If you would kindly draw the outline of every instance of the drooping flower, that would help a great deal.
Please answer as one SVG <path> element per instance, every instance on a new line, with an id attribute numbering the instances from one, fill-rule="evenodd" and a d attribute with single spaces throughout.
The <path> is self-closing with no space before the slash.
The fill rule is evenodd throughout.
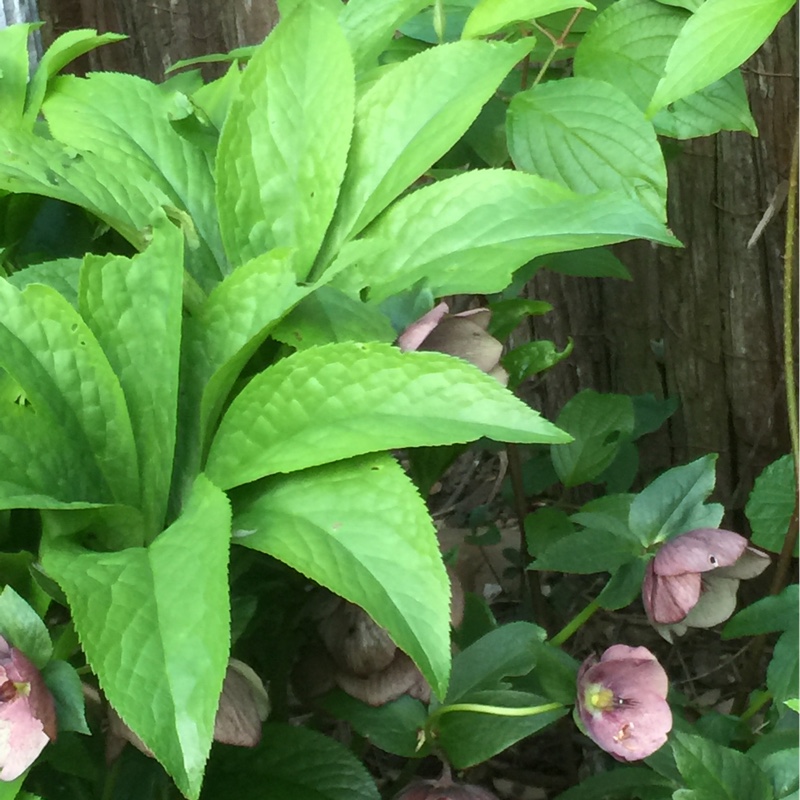
<path id="1" fill-rule="evenodd" d="M 57 731 L 55 709 L 53 699 L 39 672 L 30 660 L 19 650 L 0 636 L 0 781 L 13 781 L 29 768 L 49 741 L 56 739 Z"/>
<path id="2" fill-rule="evenodd" d="M 620 761 L 633 761 L 645 758 L 660 748 L 666 741 L 672 726 L 672 714 L 667 701 L 668 681 L 665 671 L 647 648 L 615 645 L 606 650 L 598 661 L 594 656 L 586 659 L 579 670 L 578 679 L 577 704 L 578 714 L 587 734 L 603 749 Z"/>
<path id="3" fill-rule="evenodd" d="M 648 564 L 642 590 L 643 603 L 649 620 L 663 637 L 672 642 L 672 635 L 682 635 L 690 627 L 708 628 L 721 623 L 730 617 L 735 609 L 739 581 L 757 576 L 771 563 L 768 554 L 750 546 L 746 538 L 731 531 L 713 528 L 703 528 L 690 531 L 666 542 Z"/>
<path id="4" fill-rule="evenodd" d="M 461 358 L 473 364 L 505 385 L 508 380 L 508 374 L 499 364 L 503 346 L 501 342 L 489 334 L 487 330 L 491 317 L 491 310 L 484 308 L 474 309 L 450 315 L 448 304 L 442 302 L 409 326 L 396 340 L 401 350 L 408 351 L 414 350 L 435 351 Z"/>

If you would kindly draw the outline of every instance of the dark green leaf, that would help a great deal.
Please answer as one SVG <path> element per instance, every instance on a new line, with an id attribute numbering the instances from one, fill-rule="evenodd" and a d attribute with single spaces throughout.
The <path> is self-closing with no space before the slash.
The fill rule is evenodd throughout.
<path id="1" fill-rule="evenodd" d="M 54 699 L 58 724 L 59 733 L 74 731 L 88 735 L 92 734 L 85 719 L 85 706 L 82 686 L 80 678 L 74 668 L 67 661 L 53 660 L 43 669 L 42 676 Z"/>
<path id="2" fill-rule="evenodd" d="M 746 506 L 745 511 L 753 530 L 752 543 L 775 553 L 781 553 L 785 537 L 788 533 L 797 502 L 797 481 L 794 466 L 794 458 L 790 455 L 786 455 L 766 467 L 756 480 Z M 798 554 L 797 542 L 794 549 L 795 558 Z"/>
<path id="3" fill-rule="evenodd" d="M 531 569 L 546 571 L 555 571 L 582 574 L 590 574 L 600 572 L 613 572 L 636 556 L 641 548 L 627 538 L 621 537 L 607 531 L 587 529 L 560 539 L 545 549 L 532 565 Z"/>
<path id="4" fill-rule="evenodd" d="M 7 642 L 21 651 L 41 670 L 50 659 L 53 651 L 52 643 L 46 625 L 29 604 L 9 586 L 5 586 L 0 596 L 0 633 Z"/>
<path id="5" fill-rule="evenodd" d="M 790 584 L 779 595 L 765 597 L 744 608 L 728 621 L 723 630 L 723 638 L 734 638 L 778 631 L 787 631 L 798 627 L 798 584 Z"/>

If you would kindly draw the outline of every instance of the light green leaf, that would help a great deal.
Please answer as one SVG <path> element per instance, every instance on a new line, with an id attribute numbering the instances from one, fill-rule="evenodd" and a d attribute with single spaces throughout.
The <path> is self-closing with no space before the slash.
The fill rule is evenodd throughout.
<path id="1" fill-rule="evenodd" d="M 596 480 L 615 458 L 622 442 L 631 436 L 634 426 L 634 414 L 632 400 L 628 395 L 601 394 L 591 390 L 584 390 L 569 400 L 560 413 L 557 424 L 573 436 L 574 441 L 566 445 L 551 448 L 551 455 L 555 469 L 565 486 L 571 487 Z"/>
<path id="2" fill-rule="evenodd" d="M 726 76 L 695 93 L 672 104 L 658 112 L 652 120 L 655 129 L 658 134 L 678 139 L 687 139 L 713 135 L 722 130 L 749 132 L 753 137 L 758 135 L 757 127 L 751 113 L 742 75 L 739 70 L 735 70 Z"/>
<path id="3" fill-rule="evenodd" d="M 223 240 L 229 260 L 235 266 L 276 247 L 289 247 L 296 251 L 296 273 L 301 280 L 306 277 L 332 217 L 344 171 L 351 134 L 355 87 L 350 51 L 340 27 L 329 13 L 311 4 L 304 4 L 276 27 L 250 60 L 223 126 L 217 157 L 217 201 Z"/>
<path id="4" fill-rule="evenodd" d="M 180 229 L 165 219 L 154 229 L 152 242 L 144 252 L 134 257 L 87 255 L 81 275 L 80 304 L 82 315 L 97 338 L 118 377 L 126 398 L 138 452 L 141 478 L 141 508 L 153 535 L 162 530 L 172 475 L 176 430 L 183 291 L 183 237 Z"/>
<path id="5" fill-rule="evenodd" d="M 114 170 L 124 175 L 127 182 L 134 175 L 153 187 L 167 199 L 165 204 L 189 215 L 197 235 L 186 253 L 188 270 L 205 290 L 219 280 L 225 269 L 225 262 L 216 216 L 212 170 L 209 156 L 177 133 L 170 121 L 185 111 L 177 103 L 189 103 L 184 94 L 167 94 L 156 85 L 139 77 L 117 73 L 95 73 L 84 79 L 68 76 L 58 78 L 42 108 L 54 139 L 78 150 L 89 150 L 101 156 L 106 170 Z"/>
<path id="6" fill-rule="evenodd" d="M 717 744 L 711 740 L 677 732 L 671 742 L 677 765 L 686 786 L 700 800 L 740 800 L 744 798 L 751 800 L 771 800 L 773 795 L 767 777 L 747 755 Z"/>
<path id="7" fill-rule="evenodd" d="M 97 34 L 96 29 L 79 29 L 66 32 L 57 38 L 43 55 L 31 82 L 25 116 L 31 127 L 39 113 L 50 82 L 65 66 L 75 59 L 102 45 L 116 42 L 126 39 L 125 35 L 113 33 Z"/>
<path id="8" fill-rule="evenodd" d="M 555 181 L 579 193 L 590 194 L 604 190 L 620 190 L 641 203 L 660 221 L 666 221 L 667 174 L 662 152 L 652 125 L 623 91 L 608 83 L 586 78 L 571 78 L 542 84 L 514 96 L 510 105 L 507 120 L 509 152 L 517 168 Z"/>
<path id="9" fill-rule="evenodd" d="M 115 229 L 137 249 L 143 249 L 146 243 L 145 229 L 150 223 L 154 212 L 171 201 L 164 193 L 135 173 L 131 173 L 121 166 L 108 163 L 101 155 L 71 147 L 21 131 L 0 128 L 0 190 L 16 193 L 29 193 L 52 198 L 83 207 Z"/>
<path id="10" fill-rule="evenodd" d="M 56 290 L 76 308 L 78 304 L 78 291 L 80 271 L 83 261 L 79 258 L 62 258 L 54 260 L 33 264 L 7 277 L 7 281 L 21 290 L 33 283 L 39 283 L 50 286 Z"/>
<path id="11" fill-rule="evenodd" d="M 649 117 L 670 103 L 686 97 L 720 79 L 747 60 L 767 39 L 779 21 L 794 5 L 794 0 L 706 0 L 681 30 L 669 54 L 663 75 L 656 88 L 647 110 Z"/>
<path id="12" fill-rule="evenodd" d="M 326 245 L 326 252 L 335 253 L 344 241 L 358 233 L 436 161 L 450 149 L 466 131 L 507 74 L 529 49 L 531 43 L 523 41 L 514 45 L 498 42 L 464 41 L 429 49 L 398 65 L 378 80 L 360 97 L 356 106 L 353 141 L 330 241 Z"/>
<path id="13" fill-rule="evenodd" d="M 5 126 L 14 126 L 22 121 L 27 89 L 29 71 L 28 38 L 37 25 L 27 23 L 11 24 L 0 30 L 0 118 Z"/>
<path id="14" fill-rule="evenodd" d="M 351 48 L 357 73 L 375 67 L 378 57 L 390 43 L 396 31 L 405 22 L 427 6 L 431 5 L 432 0 L 350 0 L 339 15 L 339 23 Z"/>
<path id="15" fill-rule="evenodd" d="M 207 466 L 208 476 L 223 488 L 230 488 L 278 472 L 289 472 L 365 453 L 396 448 L 467 442 L 484 436 L 527 443 L 565 441 L 567 436 L 518 400 L 495 380 L 457 358 L 433 352 L 402 352 L 389 344 L 336 343 L 295 353 L 255 377 L 231 403 L 212 443 Z"/>
<path id="16" fill-rule="evenodd" d="M 34 610 L 12 587 L 7 585 L 0 594 L 0 634 L 9 643 L 25 654 L 37 668 L 42 669 L 52 656 L 53 648 L 48 629 L 40 617 Z"/>
<path id="17" fill-rule="evenodd" d="M 212 761 L 202 797 L 208 800 L 234 797 L 241 800 L 380 800 L 380 795 L 372 778 L 364 766 L 346 746 L 307 727 L 271 723 L 264 726 L 261 741 L 257 748 L 231 748 L 224 758 Z"/>
<path id="18" fill-rule="evenodd" d="M 789 531 L 797 501 L 797 483 L 793 457 L 787 454 L 766 467 L 756 480 L 745 509 L 747 517 L 752 527 L 752 542 L 757 545 L 775 553 L 780 553 L 786 536 Z M 796 543 L 794 552 L 797 557 L 798 547 Z"/>
<path id="19" fill-rule="evenodd" d="M 638 494 L 631 505 L 629 520 L 629 527 L 639 538 L 643 544 L 648 545 L 665 540 L 692 529 L 700 527 L 713 527 L 721 521 L 722 507 L 703 506 L 704 501 L 714 489 L 716 454 L 710 454 L 685 465 L 668 470 L 657 478 Z M 718 516 L 716 524 L 707 515 L 710 508 Z"/>
<path id="20" fill-rule="evenodd" d="M 530 20 L 567 9 L 578 8 L 586 8 L 594 10 L 595 6 L 586 0 L 481 0 L 468 17 L 462 35 L 465 39 L 493 34 L 512 23 Z"/>
<path id="21" fill-rule="evenodd" d="M 353 341 L 369 342 L 374 341 L 393 342 L 397 335 L 388 318 L 375 306 L 366 304 L 332 287 L 321 286 L 299 304 L 272 332 L 273 337 L 299 350 L 332 342 Z"/>
<path id="22" fill-rule="evenodd" d="M 662 75 L 670 50 L 689 15 L 683 10 L 662 5 L 651 0 L 618 0 L 597 17 L 581 41 L 575 53 L 574 72 L 576 76 L 596 79 L 612 84 L 626 93 L 640 110 L 645 110 Z"/>
<path id="23" fill-rule="evenodd" d="M 62 537 L 54 539 L 45 532 L 42 565 L 66 593 L 83 649 L 105 695 L 124 721 L 153 752 L 187 797 L 197 799 L 212 739 L 216 712 L 228 659 L 229 643 L 229 614 L 227 566 L 230 536 L 230 511 L 225 495 L 200 475 L 180 517 L 147 548 L 131 548 L 118 552 L 90 552 Z"/>
<path id="24" fill-rule="evenodd" d="M 449 582 L 438 547 L 435 530 L 421 498 L 399 465 L 387 455 L 379 454 L 279 477 L 252 487 L 234 518 L 234 542 L 269 554 L 337 594 L 365 609 L 379 625 L 388 630 L 394 642 L 414 660 L 439 696 L 445 695 L 450 668 L 449 617 Z"/>
<path id="25" fill-rule="evenodd" d="M 635 238 L 647 238 L 674 246 L 679 242 L 639 204 L 615 192 L 583 197 L 543 178 L 510 170 L 484 170 L 462 174 L 416 191 L 393 206 L 369 230 L 368 237 L 393 242 L 393 247 L 374 260 L 368 260 L 334 280 L 334 285 L 371 286 L 370 299 L 377 302 L 404 290 L 425 278 L 434 296 L 500 292 L 507 286 L 514 271 L 535 257 L 553 252 L 595 247 Z"/>
<path id="26" fill-rule="evenodd" d="M 136 506 L 139 494 L 138 465 L 132 428 L 124 396 L 118 380 L 93 334 L 83 320 L 60 294 L 46 286 L 35 284 L 21 292 L 5 281 L 0 281 L 0 364 L 23 389 L 34 410 L 50 428 L 60 428 L 70 444 L 70 452 L 83 453 L 79 461 L 92 463 L 90 478 L 97 483 L 96 496 Z M 64 499 L 79 500 L 88 498 L 72 497 Z"/>

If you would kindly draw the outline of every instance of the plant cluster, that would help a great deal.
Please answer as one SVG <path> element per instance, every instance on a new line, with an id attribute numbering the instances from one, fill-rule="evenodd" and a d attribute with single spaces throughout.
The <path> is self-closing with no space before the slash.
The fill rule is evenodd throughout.
<path id="1" fill-rule="evenodd" d="M 554 312 L 548 303 L 516 297 L 538 268 L 587 277 L 628 275 L 606 246 L 636 238 L 679 247 L 666 225 L 667 175 L 661 141 L 735 130 L 756 134 L 739 69 L 793 4 L 786 0 L 523 0 L 283 0 L 281 22 L 261 46 L 207 59 L 232 62 L 223 77 L 206 83 L 190 63 L 159 85 L 125 74 L 61 75 L 72 59 L 120 37 L 82 29 L 60 36 L 29 75 L 26 24 L 0 30 L 0 452 L 0 800 L 31 798 L 138 798 L 379 798 L 367 753 L 381 752 L 404 766 L 383 793 L 410 798 L 491 798 L 490 791 L 451 778 L 544 730 L 575 745 L 578 725 L 610 758 L 561 795 L 564 800 L 609 797 L 779 800 L 797 795 L 797 588 L 782 570 L 774 591 L 727 621 L 724 637 L 755 636 L 770 662 L 743 714 L 706 709 L 673 686 L 655 654 L 639 641 L 598 641 L 580 665 L 564 644 L 598 612 L 626 609 L 641 596 L 649 618 L 666 638 L 729 619 L 741 579 L 755 578 L 777 553 L 784 568 L 793 552 L 794 462 L 788 455 L 764 471 L 747 505 L 752 541 L 720 527 L 725 509 L 707 501 L 714 488 L 714 455 L 671 469 L 636 492 L 639 441 L 676 409 L 671 400 L 580 392 L 551 423 L 513 394 L 518 385 L 568 357 L 571 348 L 536 340 L 503 353 L 503 343 L 527 316 Z M 522 466 L 515 487 L 523 538 L 516 554 L 523 618 L 497 618 L 485 597 L 462 590 L 457 553 L 443 553 L 425 498 L 452 459 L 478 440 L 506 443 Z M 609 574 L 601 590 L 559 633 L 551 631 L 561 575 Z M 442 778 L 409 782 L 424 758 L 436 755 L 446 764 Z M 330 716 L 349 724 L 352 748 L 331 735 Z M 576 487 L 595 487 L 595 499 L 571 505 Z M 781 633 L 767 652 L 763 636 Z"/>

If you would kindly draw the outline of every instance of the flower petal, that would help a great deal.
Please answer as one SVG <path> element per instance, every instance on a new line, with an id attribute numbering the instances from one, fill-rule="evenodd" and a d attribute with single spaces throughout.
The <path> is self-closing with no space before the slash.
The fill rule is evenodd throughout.
<path id="1" fill-rule="evenodd" d="M 406 328 L 398 338 L 396 342 L 400 349 L 404 351 L 413 351 L 417 350 L 426 338 L 436 327 L 439 323 L 449 312 L 449 308 L 447 304 L 442 302 Z"/>
<path id="2" fill-rule="evenodd" d="M 643 586 L 643 601 L 648 618 L 653 622 L 661 624 L 670 624 L 682 621 L 697 603 L 700 597 L 702 582 L 700 573 L 681 574 L 672 576 L 661 576 L 654 573 L 653 561 L 648 565 Z"/>
<path id="3" fill-rule="evenodd" d="M 769 554 L 751 546 L 748 546 L 740 558 L 731 566 L 718 569 L 714 574 L 722 577 L 733 578 L 740 580 L 753 578 L 759 575 L 770 565 L 771 561 Z"/>
<path id="4" fill-rule="evenodd" d="M 13 781 L 32 765 L 50 739 L 45 732 L 42 724 L 33 714 L 27 697 L 19 695 L 13 700 L 0 705 L 0 728 L 7 732 L 5 754 L 0 772 L 0 781 Z"/>
<path id="5" fill-rule="evenodd" d="M 736 607 L 739 580 L 722 577 L 715 573 L 706 578 L 703 582 L 703 588 L 699 600 L 682 622 L 688 627 L 709 628 L 724 622 L 732 615 Z"/>
<path id="6" fill-rule="evenodd" d="M 711 528 L 695 529 L 666 542 L 660 549 L 653 560 L 654 574 L 661 576 L 674 576 L 686 573 L 699 573 L 730 566 L 740 558 L 748 544 L 746 538 L 732 531 Z"/>

